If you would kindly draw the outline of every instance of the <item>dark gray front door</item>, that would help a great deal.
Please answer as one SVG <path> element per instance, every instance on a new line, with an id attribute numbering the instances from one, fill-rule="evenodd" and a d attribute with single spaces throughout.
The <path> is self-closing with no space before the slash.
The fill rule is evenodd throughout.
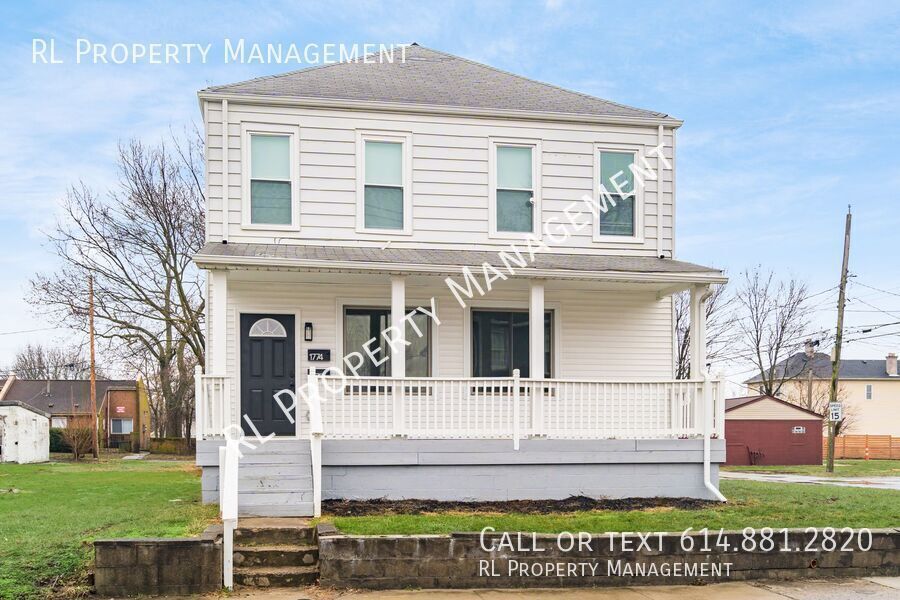
<path id="1" fill-rule="evenodd" d="M 241 380 L 241 425 L 246 435 L 254 435 L 258 432 L 262 436 L 273 434 L 286 436 L 295 434 L 295 426 L 275 400 L 275 393 L 285 389 L 295 390 L 295 320 L 293 315 L 242 314 L 240 326 L 241 338 L 240 348 Z M 293 405 L 289 396 L 282 395 L 281 400 L 285 407 L 289 408 Z M 248 417 L 257 431 L 253 431 L 246 421 Z M 294 418 L 294 411 L 290 410 L 290 419 Z"/>

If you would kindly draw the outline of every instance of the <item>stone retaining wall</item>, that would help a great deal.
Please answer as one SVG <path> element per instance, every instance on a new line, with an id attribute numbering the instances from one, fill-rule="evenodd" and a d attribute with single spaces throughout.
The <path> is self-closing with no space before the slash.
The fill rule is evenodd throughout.
<path id="1" fill-rule="evenodd" d="M 95 554 L 94 580 L 98 595 L 122 597 L 145 595 L 189 595 L 217 591 L 222 588 L 223 574 L 223 562 L 222 545 L 215 528 L 209 528 L 200 538 L 163 538 L 98 540 L 94 542 Z"/>
<path id="2" fill-rule="evenodd" d="M 340 588 L 396 589 L 403 588 L 464 588 L 571 587 L 680 584 L 751 579 L 790 579 L 804 577 L 844 577 L 900 574 L 900 529 L 872 530 L 871 548 L 866 551 L 822 550 L 821 531 L 811 551 L 805 551 L 813 535 L 802 530 L 789 530 L 786 536 L 776 530 L 776 549 L 743 551 L 741 545 L 747 537 L 740 532 L 729 532 L 719 538 L 716 531 L 707 536 L 707 551 L 702 551 L 704 540 L 701 535 L 662 534 L 645 540 L 649 547 L 640 547 L 640 538 L 632 534 L 614 537 L 612 547 L 605 533 L 578 547 L 576 532 L 574 549 L 561 551 L 558 542 L 566 549 L 570 540 L 551 535 L 522 534 L 522 544 L 513 533 L 504 548 L 488 552 L 483 549 L 480 534 L 453 534 L 449 536 L 320 536 L 320 585 Z M 499 534 L 485 537 L 487 547 L 502 540 Z M 758 532 L 745 543 L 762 542 L 762 535 Z M 685 551 L 692 537 L 695 551 Z"/>

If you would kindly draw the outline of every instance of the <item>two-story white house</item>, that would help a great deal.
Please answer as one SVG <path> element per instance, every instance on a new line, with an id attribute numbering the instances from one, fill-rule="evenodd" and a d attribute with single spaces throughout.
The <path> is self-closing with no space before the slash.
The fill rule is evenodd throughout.
<path id="1" fill-rule="evenodd" d="M 724 461 L 722 386 L 705 375 L 704 302 L 711 286 L 726 281 L 719 270 L 675 260 L 675 136 L 682 122 L 662 113 L 633 108 L 522 77 L 414 44 L 379 60 L 341 63 L 204 89 L 199 94 L 206 135 L 208 202 L 206 220 L 207 243 L 194 260 L 208 275 L 208 360 L 197 380 L 197 445 L 206 502 L 218 499 L 219 453 L 224 438 L 243 430 L 256 449 L 242 448 L 239 501 L 241 514 L 310 515 L 321 498 L 488 499 L 663 496 L 717 498 L 718 464 Z M 673 294 L 687 289 L 692 293 L 692 379 L 674 380 Z M 302 397 L 294 405 L 285 388 Z"/>

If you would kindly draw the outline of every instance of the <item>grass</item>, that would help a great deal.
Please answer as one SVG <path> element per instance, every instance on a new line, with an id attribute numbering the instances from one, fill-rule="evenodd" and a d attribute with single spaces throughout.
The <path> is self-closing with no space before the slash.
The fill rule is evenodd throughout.
<path id="1" fill-rule="evenodd" d="M 835 461 L 834 473 L 826 473 L 824 465 L 806 465 L 764 466 L 759 465 L 749 466 L 734 466 L 722 467 L 724 471 L 747 472 L 776 473 L 784 473 L 832 477 L 887 476 L 900 476 L 900 460 L 881 460 L 840 459 Z"/>
<path id="2" fill-rule="evenodd" d="M 200 504 L 199 472 L 190 462 L 169 462 L 109 460 L 97 463 L 58 462 L 35 465 L 0 464 L 0 599 L 58 597 L 63 594 L 61 587 L 78 590 L 78 582 L 92 556 L 90 541 L 100 538 L 129 537 L 175 537 L 199 533 L 216 516 L 216 506 Z"/>
<path id="3" fill-rule="evenodd" d="M 730 501 L 726 504 L 691 510 L 661 508 L 632 511 L 596 511 L 541 515 L 526 514 L 450 513 L 348 517 L 323 517 L 345 533 L 363 535 L 406 534 L 444 534 L 452 532 L 479 531 L 487 525 L 498 530 L 555 533 L 562 531 L 606 532 L 611 531 L 662 531 L 679 532 L 688 528 L 739 529 L 746 527 L 865 527 L 874 528 L 900 525 L 900 491 L 879 490 L 817 485 L 766 483 L 733 480 L 721 482 L 721 490 Z"/>

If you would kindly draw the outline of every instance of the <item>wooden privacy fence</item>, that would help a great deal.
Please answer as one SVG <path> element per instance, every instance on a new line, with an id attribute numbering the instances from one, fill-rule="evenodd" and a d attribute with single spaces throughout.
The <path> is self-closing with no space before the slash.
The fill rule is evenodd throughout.
<path id="1" fill-rule="evenodd" d="M 868 459 L 900 459 L 900 437 L 892 437 L 888 435 L 841 435 L 835 439 L 835 459 L 866 459 L 866 448 L 868 448 Z M 827 456 L 827 437 L 823 437 L 823 456 Z"/>

